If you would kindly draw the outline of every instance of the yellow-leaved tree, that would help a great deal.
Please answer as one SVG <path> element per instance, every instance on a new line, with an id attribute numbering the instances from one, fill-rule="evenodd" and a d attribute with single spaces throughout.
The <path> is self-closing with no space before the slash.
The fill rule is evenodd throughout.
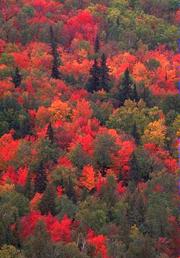
<path id="1" fill-rule="evenodd" d="M 55 100 L 55 102 L 54 100 L 49 108 L 50 113 L 51 111 L 51 118 L 52 122 L 55 122 L 59 120 L 65 121 L 66 119 L 70 117 L 71 110 L 68 104 L 67 103 L 60 100 Z"/>
<path id="2" fill-rule="evenodd" d="M 142 138 L 143 143 L 153 143 L 160 147 L 163 147 L 165 143 L 166 137 L 166 128 L 164 119 L 160 119 L 149 123 L 147 127 L 144 132 L 144 134 Z"/>
<path id="3" fill-rule="evenodd" d="M 92 166 L 91 165 L 88 165 L 84 166 L 84 167 L 82 171 L 82 175 L 80 179 L 81 185 L 86 188 L 90 191 L 95 187 L 95 172 Z"/>

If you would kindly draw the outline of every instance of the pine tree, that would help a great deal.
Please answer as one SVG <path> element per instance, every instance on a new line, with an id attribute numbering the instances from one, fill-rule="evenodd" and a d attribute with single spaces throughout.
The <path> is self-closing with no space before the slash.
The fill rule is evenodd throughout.
<path id="1" fill-rule="evenodd" d="M 106 55 L 103 53 L 101 57 L 101 61 L 100 74 L 100 88 L 101 86 L 104 90 L 108 92 L 110 88 L 110 82 L 109 73 L 109 69 L 106 63 Z"/>
<path id="2" fill-rule="evenodd" d="M 52 144 L 54 143 L 54 133 L 51 122 L 48 124 L 47 133 L 47 137 Z"/>
<path id="3" fill-rule="evenodd" d="M 37 172 L 36 171 L 35 186 L 35 192 L 43 193 L 45 191 L 47 183 L 47 178 L 45 170 L 43 166 L 43 165 L 42 161 L 39 166 L 39 168 Z"/>
<path id="4" fill-rule="evenodd" d="M 140 173 L 137 159 L 135 153 L 133 153 L 131 161 L 131 180 L 136 181 L 134 182 L 138 182 L 141 178 L 141 177 Z"/>
<path id="5" fill-rule="evenodd" d="M 97 35 L 95 40 L 94 47 L 94 51 L 95 53 L 99 53 L 100 47 L 99 36 Z"/>
<path id="6" fill-rule="evenodd" d="M 65 187 L 66 194 L 69 198 L 71 200 L 75 203 L 76 201 L 76 196 L 73 185 L 72 179 L 69 177 Z"/>
<path id="7" fill-rule="evenodd" d="M 32 185 L 31 174 L 29 170 L 26 181 L 24 188 L 24 195 L 29 199 L 31 199 L 33 195 L 33 186 Z"/>
<path id="8" fill-rule="evenodd" d="M 131 133 L 135 140 L 136 144 L 139 144 L 140 142 L 140 138 L 136 124 L 137 123 L 134 123 L 132 129 L 132 133 Z"/>
<path id="9" fill-rule="evenodd" d="M 40 203 L 39 206 L 40 210 L 43 215 L 47 215 L 49 212 L 53 215 L 57 214 L 56 213 L 55 198 L 56 197 L 55 194 L 55 190 L 53 186 L 51 185 L 49 185 L 47 186 Z"/>
<path id="10" fill-rule="evenodd" d="M 15 226 L 13 232 L 13 239 L 12 244 L 15 246 L 19 249 L 23 248 L 22 247 L 22 241 L 20 233 L 21 231 L 21 222 L 20 218 L 18 218 L 15 224 Z M 22 256 L 18 257 L 19 258 L 24 258 L 24 256 L 20 257 Z"/>
<path id="11" fill-rule="evenodd" d="M 151 91 L 148 89 L 150 88 L 148 88 L 143 85 L 142 92 L 140 96 L 140 98 L 142 98 L 148 107 L 152 107 L 154 104 L 153 97 Z"/>
<path id="12" fill-rule="evenodd" d="M 137 91 L 136 85 L 134 83 L 132 93 L 132 100 L 135 100 L 133 101 L 138 102 L 139 101 L 139 97 Z"/>
<path id="13" fill-rule="evenodd" d="M 109 69 L 106 63 L 106 55 L 103 53 L 101 57 L 101 62 L 99 67 L 98 61 L 100 46 L 99 39 L 98 35 L 96 38 L 94 47 L 95 55 L 94 63 L 90 70 L 90 76 L 86 86 L 88 91 L 92 93 L 101 89 L 104 89 L 105 91 L 109 91 L 110 88 Z"/>
<path id="14" fill-rule="evenodd" d="M 51 25 L 50 28 L 50 40 L 52 55 L 53 57 L 52 70 L 51 74 L 52 78 L 59 79 L 61 79 L 61 74 L 59 70 L 60 69 L 58 69 L 61 64 L 61 62 L 59 54 L 57 50 L 57 44 L 55 39 L 53 29 Z"/>
<path id="15" fill-rule="evenodd" d="M 132 91 L 133 83 L 133 82 L 131 78 L 129 73 L 129 69 L 127 68 L 123 76 L 120 86 L 120 90 L 119 95 L 120 105 L 123 105 L 125 100 L 128 99 L 132 99 L 132 95 L 133 89 Z"/>
<path id="16" fill-rule="evenodd" d="M 20 86 L 21 84 L 22 79 L 22 75 L 21 75 L 18 67 L 17 66 L 15 70 L 12 74 L 12 82 L 14 83 L 15 87 L 16 88 Z"/>
<path id="17" fill-rule="evenodd" d="M 129 225 L 135 225 L 139 226 L 143 224 L 144 223 L 145 209 L 145 204 L 144 199 L 142 193 L 137 190 L 139 189 L 137 189 L 131 193 L 129 191 L 128 198 L 128 210 L 127 214 Z M 139 257 L 141 257 L 140 255 Z M 142 257 L 144 257 L 143 255 Z"/>
<path id="18" fill-rule="evenodd" d="M 86 86 L 88 91 L 92 93 L 95 91 L 98 91 L 100 88 L 100 67 L 99 67 L 97 59 L 96 60 L 95 58 L 94 63 L 91 69 L 90 70 L 90 77 L 88 81 Z"/>

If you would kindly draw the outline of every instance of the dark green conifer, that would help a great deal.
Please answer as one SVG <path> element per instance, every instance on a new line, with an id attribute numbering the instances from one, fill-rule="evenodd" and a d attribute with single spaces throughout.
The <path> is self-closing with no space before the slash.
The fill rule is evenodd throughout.
<path id="1" fill-rule="evenodd" d="M 99 36 L 97 35 L 95 40 L 94 47 L 94 52 L 97 53 L 99 52 L 100 48 Z"/>
<path id="2" fill-rule="evenodd" d="M 32 180 L 30 171 L 29 170 L 26 181 L 24 188 L 24 195 L 29 199 L 31 199 L 33 195 L 33 191 Z"/>
<path id="3" fill-rule="evenodd" d="M 52 64 L 52 68 L 51 77 L 55 79 L 61 79 L 61 74 L 59 70 L 59 66 L 61 65 L 61 62 L 59 54 L 57 50 L 57 42 L 56 42 L 52 26 L 50 26 L 50 42 L 51 48 L 53 59 Z"/>
<path id="4" fill-rule="evenodd" d="M 66 194 L 69 198 L 71 200 L 75 203 L 76 201 L 76 196 L 73 185 L 72 179 L 70 177 L 69 175 L 69 177 L 65 187 Z"/>
<path id="5" fill-rule="evenodd" d="M 42 161 L 39 166 L 39 168 L 36 173 L 35 182 L 35 192 L 43 193 L 45 191 L 47 184 L 47 178 L 45 170 Z"/>
<path id="6" fill-rule="evenodd" d="M 137 91 L 136 85 L 134 83 L 132 91 L 132 101 L 133 99 L 136 103 L 137 102 L 139 101 L 139 97 Z"/>
<path id="7" fill-rule="evenodd" d="M 90 70 L 90 76 L 86 86 L 88 91 L 92 93 L 95 91 L 98 91 L 100 88 L 100 67 L 99 67 L 97 59 L 96 60 L 95 58 L 94 63 L 91 69 Z"/>
<path id="8" fill-rule="evenodd" d="M 152 107 L 154 104 L 154 102 L 153 97 L 151 92 L 148 87 L 143 86 L 142 91 L 142 93 L 140 97 L 142 98 L 148 107 Z"/>
<path id="9" fill-rule="evenodd" d="M 135 153 L 133 153 L 131 161 L 131 174 L 130 172 L 131 180 L 132 180 L 136 182 L 138 182 L 141 178 L 141 173 L 139 169 L 138 163 Z"/>
<path id="10" fill-rule="evenodd" d="M 49 185 L 47 186 L 40 203 L 39 206 L 40 210 L 43 215 L 48 215 L 46 214 L 51 213 L 53 215 L 57 214 L 56 213 L 55 198 L 56 197 L 55 194 L 55 190 L 53 186 L 51 185 Z"/>
<path id="11" fill-rule="evenodd" d="M 47 133 L 47 137 L 52 144 L 54 143 L 54 133 L 51 122 L 48 124 Z"/>
<path id="12" fill-rule="evenodd" d="M 132 89 L 133 85 L 133 82 L 131 78 L 129 73 L 129 69 L 127 68 L 123 76 L 122 80 L 120 84 L 120 88 L 119 95 L 120 105 L 123 105 L 125 100 L 128 99 L 132 99 L 133 87 Z"/>
<path id="13" fill-rule="evenodd" d="M 101 61 L 100 74 L 100 87 L 101 87 L 106 91 L 108 92 L 110 88 L 110 82 L 109 73 L 109 69 L 106 62 L 106 55 L 103 53 L 101 57 Z"/>
<path id="14" fill-rule="evenodd" d="M 22 79 L 22 75 L 21 75 L 18 67 L 16 67 L 14 72 L 12 74 L 12 81 L 15 86 L 15 88 L 19 87 L 21 84 Z"/>
<path id="15" fill-rule="evenodd" d="M 131 133 L 135 140 L 136 144 L 139 144 L 140 142 L 140 138 L 136 124 L 137 123 L 134 123 L 132 129 L 132 133 Z"/>

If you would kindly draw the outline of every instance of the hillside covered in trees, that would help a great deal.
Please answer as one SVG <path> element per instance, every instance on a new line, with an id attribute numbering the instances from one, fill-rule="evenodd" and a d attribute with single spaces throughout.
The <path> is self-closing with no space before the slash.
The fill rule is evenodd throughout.
<path id="1" fill-rule="evenodd" d="M 175 258 L 179 257 L 180 236 L 178 202 L 178 137 L 180 137 L 180 96 L 178 92 L 178 76 L 177 69 L 180 62 L 178 51 L 178 24 L 180 20 L 180 12 L 178 8 L 178 0 L 0 0 L 0 258 Z"/>

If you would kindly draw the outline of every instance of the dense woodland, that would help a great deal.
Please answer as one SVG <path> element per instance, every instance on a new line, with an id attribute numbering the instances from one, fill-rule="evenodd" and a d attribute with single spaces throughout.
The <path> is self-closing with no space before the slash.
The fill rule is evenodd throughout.
<path id="1" fill-rule="evenodd" d="M 177 0 L 0 0 L 0 258 L 177 258 L 180 244 L 180 232 L 178 224 L 178 137 L 180 137 L 180 97 L 178 93 L 178 79 L 177 68 L 180 62 L 178 51 L 178 24 L 180 20 L 180 13 Z"/>

